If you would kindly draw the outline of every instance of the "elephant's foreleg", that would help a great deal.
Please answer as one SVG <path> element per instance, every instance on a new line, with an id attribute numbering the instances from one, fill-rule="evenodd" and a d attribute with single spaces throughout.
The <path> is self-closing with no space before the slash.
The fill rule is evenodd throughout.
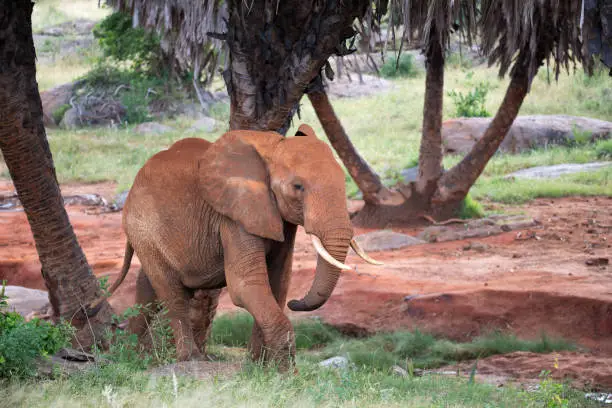
<path id="1" fill-rule="evenodd" d="M 248 234 L 239 226 L 229 223 L 222 230 L 226 278 L 228 290 L 235 305 L 245 308 L 254 318 L 263 341 L 263 353 L 262 360 L 276 362 L 281 370 L 286 370 L 294 363 L 295 345 L 293 330 L 289 319 L 285 316 L 272 291 L 267 270 L 264 244 L 261 238 Z"/>
<path id="2" fill-rule="evenodd" d="M 285 242 L 274 242 L 271 247 L 266 258 L 270 287 L 275 298 L 281 310 L 284 310 L 291 276 L 293 250 L 297 226 L 285 222 L 284 229 Z M 263 346 L 264 344 L 262 332 L 257 323 L 254 323 L 251 338 L 249 344 L 249 348 L 253 360 L 258 361 L 262 360 Z"/>
<path id="3" fill-rule="evenodd" d="M 212 326 L 212 322 L 215 316 L 221 289 L 213 289 L 211 290 L 196 290 L 193 297 L 190 302 L 190 309 L 189 313 L 193 328 L 195 341 L 203 356 L 206 354 L 206 342 L 209 337 Z"/>
<path id="4" fill-rule="evenodd" d="M 159 300 L 167 310 L 173 332 L 176 345 L 178 361 L 201 359 L 202 356 L 194 340 L 192 324 L 189 318 L 189 304 L 191 296 L 189 292 L 178 278 L 179 274 L 167 265 L 161 265 L 157 263 L 148 263 L 143 258 L 143 267 L 147 274 L 151 284 L 155 291 Z M 154 259 L 161 259 L 161 256 L 153 258 Z"/>

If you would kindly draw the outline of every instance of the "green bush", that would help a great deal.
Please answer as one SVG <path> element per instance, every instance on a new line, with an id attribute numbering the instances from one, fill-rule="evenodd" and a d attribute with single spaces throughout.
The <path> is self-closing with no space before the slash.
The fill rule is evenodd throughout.
<path id="1" fill-rule="evenodd" d="M 415 77 L 419 74 L 419 70 L 416 65 L 414 55 L 405 53 L 401 55 L 398 62 L 396 56 L 389 56 L 380 69 L 380 75 L 385 78 Z"/>
<path id="2" fill-rule="evenodd" d="M 94 27 L 93 33 L 99 44 L 103 53 L 103 57 L 114 59 L 115 61 L 127 63 L 130 70 L 155 73 L 159 68 L 164 68 L 161 64 L 163 59 L 160 44 L 159 37 L 155 34 L 142 28 L 134 28 L 132 25 L 132 18 L 128 13 L 117 12 L 110 15 L 104 19 Z"/>
<path id="3" fill-rule="evenodd" d="M 485 109 L 486 98 L 490 87 L 488 83 L 484 82 L 480 82 L 470 91 L 466 94 L 455 90 L 448 92 L 448 96 L 450 96 L 454 103 L 456 108 L 456 117 L 489 117 L 490 113 Z"/>
<path id="4" fill-rule="evenodd" d="M 459 217 L 463 219 L 479 218 L 484 216 L 484 211 L 481 205 L 468 194 L 461 203 L 459 210 Z"/>
<path id="5" fill-rule="evenodd" d="M 612 159 L 612 139 L 608 139 L 610 140 L 603 140 L 598 142 L 595 147 L 596 154 L 599 159 L 608 159 L 608 160 Z"/>
<path id="6" fill-rule="evenodd" d="M 111 65 L 98 65 L 82 77 L 83 81 L 82 86 L 87 89 L 96 90 L 106 89 L 113 93 L 117 93 L 117 96 L 125 110 L 125 121 L 130 124 L 135 124 L 145 122 L 151 120 L 151 116 L 148 108 L 150 102 L 162 98 L 165 93 L 163 89 L 165 85 L 165 79 L 162 77 L 152 77 L 140 72 L 124 70 Z M 125 88 L 119 89 L 120 85 Z"/>
<path id="7" fill-rule="evenodd" d="M 72 326 L 64 323 L 53 325 L 47 322 L 36 319 L 27 322 L 20 314 L 8 311 L 3 282 L 0 292 L 0 378 L 28 378 L 36 375 L 36 360 L 52 355 L 68 344 L 73 332 Z"/>
<path id="8" fill-rule="evenodd" d="M 52 116 L 56 124 L 59 124 L 63 118 L 66 111 L 71 108 L 71 104 L 65 104 L 63 105 L 62 105 L 58 108 L 52 113 Z"/>

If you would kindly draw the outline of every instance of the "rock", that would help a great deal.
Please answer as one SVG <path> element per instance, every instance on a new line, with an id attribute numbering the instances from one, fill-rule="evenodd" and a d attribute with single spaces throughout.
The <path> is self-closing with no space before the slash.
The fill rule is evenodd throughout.
<path id="1" fill-rule="evenodd" d="M 75 87 L 79 85 L 81 81 L 70 82 L 40 93 L 43 110 L 43 122 L 45 126 L 51 127 L 59 125 L 55 121 L 53 114 L 65 105 L 69 104 L 74 91 Z M 66 112 L 64 114 L 65 117 Z"/>
<path id="2" fill-rule="evenodd" d="M 389 250 L 400 249 L 409 246 L 422 244 L 426 242 L 405 234 L 398 233 L 388 230 L 381 230 L 360 235 L 355 237 L 356 240 L 363 249 L 367 252 L 387 251 Z"/>
<path id="3" fill-rule="evenodd" d="M 16 286 L 6 286 L 5 290 L 5 294 L 8 298 L 9 311 L 14 311 L 25 317 L 29 315 L 33 311 L 39 310 L 44 307 L 49 303 L 48 293 L 45 291 Z"/>
<path id="4" fill-rule="evenodd" d="M 416 182 L 418 178 L 418 166 L 401 170 L 400 174 L 404 180 L 405 183 Z"/>
<path id="5" fill-rule="evenodd" d="M 319 366 L 327 368 L 331 368 L 345 370 L 351 368 L 352 364 L 346 357 L 336 356 L 325 360 L 319 363 Z"/>
<path id="6" fill-rule="evenodd" d="M 402 377 L 406 377 L 408 376 L 408 372 L 404 369 L 401 367 L 397 365 L 394 365 L 391 369 L 391 374 L 397 376 Z"/>
<path id="7" fill-rule="evenodd" d="M 471 220 L 457 226 L 432 226 L 425 229 L 418 234 L 417 238 L 430 243 L 451 241 L 485 237 L 499 234 L 509 231 L 530 228 L 539 225 L 538 221 L 528 217 L 522 216 L 493 216 L 485 219 Z"/>
<path id="8" fill-rule="evenodd" d="M 564 175 L 585 172 L 592 172 L 607 167 L 612 166 L 612 162 L 592 162 L 594 163 L 576 164 L 565 164 L 546 166 L 540 166 L 523 169 L 505 176 L 505 178 L 541 179 L 542 178 L 556 178 Z"/>
<path id="9" fill-rule="evenodd" d="M 462 248 L 466 251 L 471 250 L 482 253 L 489 249 L 491 247 L 488 245 L 483 243 L 477 242 L 471 242 L 466 245 Z"/>
<path id="10" fill-rule="evenodd" d="M 506 137 L 499 148 L 499 151 L 510 153 L 518 153 L 538 147 L 545 147 L 552 144 L 567 144 L 577 140 L 583 142 L 610 138 L 612 131 L 612 122 L 588 118 L 563 115 L 535 115 L 517 117 Z M 464 154 L 470 151 L 473 146 L 481 137 L 492 119 L 488 118 L 459 118 L 448 120 L 443 123 L 442 135 L 445 154 L 460 153 Z"/>
<path id="11" fill-rule="evenodd" d="M 586 393 L 585 396 L 586 399 L 597 401 L 602 404 L 612 404 L 612 394 L 604 393 Z"/>
<path id="12" fill-rule="evenodd" d="M 147 135 L 150 134 L 158 135 L 170 132 L 175 129 L 171 127 L 157 122 L 146 122 L 138 125 L 133 128 L 135 133 Z"/>
<path id="13" fill-rule="evenodd" d="M 59 374 L 64 375 L 68 375 L 83 371 L 92 367 L 101 362 L 102 360 L 91 354 L 77 350 L 68 348 L 64 348 L 49 359 L 40 359 L 37 364 L 37 368 L 38 376 L 43 377 L 55 377 Z"/>
<path id="14" fill-rule="evenodd" d="M 203 117 L 193 123 L 189 131 L 196 132 L 200 132 L 211 133 L 217 128 L 217 123 L 215 119 L 208 117 Z"/>
<path id="15" fill-rule="evenodd" d="M 105 199 L 101 196 L 97 194 L 78 194 L 74 195 L 69 195 L 63 196 L 64 205 L 67 206 L 73 205 L 92 206 L 106 206 L 108 205 Z"/>
<path id="16" fill-rule="evenodd" d="M 113 208 L 114 209 L 118 211 L 123 209 L 125 202 L 129 193 L 129 190 L 125 190 L 117 195 L 114 199 L 112 204 Z"/>
<path id="17" fill-rule="evenodd" d="M 586 266 L 604 266 L 609 264 L 609 259 L 605 257 L 599 257 L 597 258 L 592 258 L 585 261 Z"/>
<path id="18" fill-rule="evenodd" d="M 75 129 L 81 127 L 82 123 L 80 115 L 76 108 L 70 108 L 65 112 L 63 117 L 59 125 L 62 129 Z"/>
<path id="19" fill-rule="evenodd" d="M 340 77 L 326 83 L 326 89 L 328 94 L 333 97 L 361 97 L 389 91 L 393 88 L 393 84 L 388 80 L 372 75 L 367 75 L 363 74 L 361 77 L 364 82 L 360 82 L 358 74 L 354 73 L 350 73 L 350 80 L 346 74 Z"/>

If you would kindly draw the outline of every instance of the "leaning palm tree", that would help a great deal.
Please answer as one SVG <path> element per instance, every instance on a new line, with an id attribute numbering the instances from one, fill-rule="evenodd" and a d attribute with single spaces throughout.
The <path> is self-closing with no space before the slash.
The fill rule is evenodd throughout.
<path id="1" fill-rule="evenodd" d="M 28 0 L 3 1 L 0 10 L 0 148 L 32 230 L 55 318 L 62 318 L 72 322 L 79 330 L 75 341 L 84 346 L 88 346 L 101 339 L 104 326 L 110 322 L 110 307 L 107 302 L 102 302 L 96 310 L 88 310 L 85 306 L 101 295 L 99 283 L 93 274 L 79 245 L 64 208 L 51 154 L 43 123 L 42 105 L 36 80 L 35 53 L 32 34 L 31 17 L 33 3 Z"/>
<path id="2" fill-rule="evenodd" d="M 528 0 L 519 2 L 514 0 L 453 1 L 445 0 L 416 1 L 406 0 L 402 2 L 404 16 L 409 16 L 406 25 L 422 33 L 426 58 L 426 89 L 423 118 L 423 127 L 419 160 L 419 173 L 416 182 L 399 185 L 395 190 L 403 195 L 401 204 L 373 204 L 366 202 L 364 209 L 353 219 L 356 224 L 378 226 L 405 222 L 416 216 L 427 214 L 443 217 L 450 216 L 459 206 L 507 134 L 539 69 L 546 62 L 551 63 L 557 77 L 562 68 L 582 64 L 590 74 L 593 61 L 581 40 L 581 23 L 583 16 L 583 2 L 578 0 Z M 442 101 L 444 78 L 444 54 L 450 30 L 456 28 L 465 30 L 469 34 L 476 34 L 481 40 L 483 53 L 488 56 L 490 65 L 498 64 L 500 77 L 510 74 L 510 83 L 499 109 L 482 137 L 465 157 L 455 166 L 447 171 L 442 169 Z M 612 34 L 609 27 L 612 22 L 612 6 L 610 0 L 599 0 L 584 24 L 599 36 L 600 49 L 591 47 L 591 52 L 602 52 L 604 62 L 612 63 L 612 55 L 606 53 L 605 44 L 612 45 Z"/>

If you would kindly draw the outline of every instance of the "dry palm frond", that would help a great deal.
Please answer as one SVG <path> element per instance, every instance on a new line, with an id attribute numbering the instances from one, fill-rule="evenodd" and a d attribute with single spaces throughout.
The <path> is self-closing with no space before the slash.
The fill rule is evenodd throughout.
<path id="1" fill-rule="evenodd" d="M 563 67 L 569 70 L 570 65 L 574 67 L 581 62 L 589 69 L 591 60 L 584 57 L 582 50 L 580 19 L 583 0 L 482 0 L 481 5 L 483 14 L 481 22 L 483 52 L 489 56 L 489 65 L 500 64 L 500 76 L 504 75 L 511 69 L 517 69 L 517 61 L 527 73 L 530 83 L 544 61 L 552 61 L 556 78 Z M 514 58 L 521 52 L 521 59 Z"/>
<path id="2" fill-rule="evenodd" d="M 221 41 L 207 34 L 211 32 L 216 33 L 225 29 L 223 19 L 227 17 L 225 2 L 218 0 L 163 0 L 106 0 L 108 4 L 118 11 L 129 13 L 132 17 L 134 26 L 139 26 L 156 31 L 160 35 L 162 51 L 169 57 L 175 60 L 180 68 L 186 70 L 193 69 L 197 64 L 202 70 L 206 67 L 202 63 L 211 48 L 221 49 Z M 209 58 L 208 63 L 216 63 L 217 58 Z"/>

